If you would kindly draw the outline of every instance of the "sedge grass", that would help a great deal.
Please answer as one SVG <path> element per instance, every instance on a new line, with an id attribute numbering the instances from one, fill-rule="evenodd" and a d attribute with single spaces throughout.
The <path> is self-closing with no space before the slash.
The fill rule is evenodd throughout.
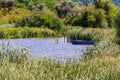
<path id="1" fill-rule="evenodd" d="M 115 57 L 102 58 L 96 57 L 96 58 L 89 60 L 81 61 L 77 61 L 73 63 L 69 64 L 64 64 L 57 62 L 53 62 L 45 59 L 40 60 L 40 59 L 35 62 L 31 60 L 22 61 L 24 62 L 18 64 L 17 62 L 11 62 L 5 61 L 8 59 L 2 60 L 5 62 L 1 65 L 0 70 L 0 79 L 3 80 L 36 80 L 69 80 L 80 80 L 78 79 L 85 80 L 118 80 L 120 79 L 119 74 L 120 76 L 120 57 L 114 58 Z"/>
<path id="2" fill-rule="evenodd" d="M 88 51 L 85 55 L 92 58 L 87 58 L 87 57 L 83 60 L 77 60 L 71 63 L 64 63 L 57 61 L 53 61 L 49 59 L 40 58 L 36 58 L 32 59 L 30 56 L 29 58 L 25 55 L 29 53 L 26 50 L 26 49 L 12 48 L 12 49 L 7 46 L 1 45 L 0 50 L 0 80 L 120 80 L 120 59 L 119 48 L 109 37 L 108 39 L 113 42 L 101 42 L 101 41 L 88 50 Z M 106 55 L 102 55 L 96 54 L 100 52 L 101 54 L 105 54 Z M 109 41 L 104 38 L 103 40 Z M 12 58 L 11 56 L 10 54 L 12 54 Z M 92 56 L 90 55 L 95 54 Z M 113 35 L 112 38 L 113 40 Z M 21 27 L 20 29 L 22 29 Z M 7 47 L 7 49 L 5 48 Z M 19 54 L 21 55 L 18 55 Z"/>
<path id="3" fill-rule="evenodd" d="M 1 39 L 6 38 L 31 38 L 44 37 L 57 37 L 61 36 L 59 33 L 55 32 L 54 31 L 47 28 L 16 28 L 12 27 L 10 28 L 0 27 L 0 37 Z"/>
<path id="4" fill-rule="evenodd" d="M 116 33 L 115 29 L 107 29 L 93 28 L 77 28 L 69 30 L 68 29 L 67 36 L 70 41 L 73 40 L 82 40 L 93 41 L 98 42 L 102 40 L 114 40 L 116 37 Z"/>
<path id="5" fill-rule="evenodd" d="M 3 44 L 0 48 L 0 53 L 1 55 L 4 51 L 5 54 L 2 55 L 0 59 L 0 80 L 120 80 L 120 55 L 116 56 L 97 56 L 93 58 L 89 59 L 82 60 L 78 60 L 71 63 L 62 63 L 57 61 L 53 61 L 49 59 L 39 58 L 34 59 L 30 58 L 24 57 L 26 53 L 28 53 L 25 49 L 13 48 L 6 48 L 9 50 L 3 50 L 8 46 L 4 47 L 4 45 Z M 11 61 L 11 56 L 9 55 L 11 52 L 12 49 L 12 59 Z M 3 46 L 4 48 L 2 48 Z M 7 53 L 7 57 L 6 55 Z M 19 54 L 21 55 L 18 55 Z"/>

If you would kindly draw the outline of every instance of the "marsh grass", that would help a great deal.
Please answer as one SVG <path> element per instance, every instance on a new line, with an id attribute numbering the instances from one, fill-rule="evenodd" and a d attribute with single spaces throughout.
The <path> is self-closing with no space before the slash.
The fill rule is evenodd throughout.
<path id="1" fill-rule="evenodd" d="M 57 37 L 61 36 L 59 33 L 55 32 L 52 30 L 45 28 L 16 28 L 12 27 L 10 28 L 0 27 L 0 36 L 1 40 L 3 38 L 31 38 L 44 37 Z"/>
<path id="2" fill-rule="evenodd" d="M 4 48 L 1 48 L 0 53 L 1 55 L 3 51 L 4 53 L 5 54 L 1 56 L 0 61 L 0 80 L 119 80 L 120 78 L 120 56 L 115 57 L 111 56 L 101 56 L 103 57 L 98 56 L 90 59 L 80 60 L 75 61 L 71 63 L 64 63 L 64 64 L 58 61 L 53 61 L 49 59 L 40 58 L 36 58 L 32 59 L 33 58 L 22 57 L 25 56 L 23 55 L 29 53 L 24 49 L 19 49 L 18 47 L 15 49 L 12 48 L 12 52 L 14 53 L 12 61 L 10 58 L 11 56 L 8 54 L 11 53 L 11 50 L 4 50 L 7 49 L 11 49 L 9 48 L 5 48 L 8 46 L 4 46 Z M 17 55 L 20 54 L 22 55 Z M 3 45 L 1 46 L 3 47 Z M 7 53 L 7 57 L 6 55 Z"/>
<path id="3" fill-rule="evenodd" d="M 84 53 L 85 58 L 92 58 L 98 56 L 112 56 L 116 57 L 120 55 L 120 49 L 119 51 L 120 46 L 115 42 L 111 41 L 101 41 L 96 44 L 88 47 L 87 47 L 86 51 Z"/>
<path id="4" fill-rule="evenodd" d="M 71 40 L 69 41 L 74 40 L 80 40 L 93 41 L 98 42 L 102 40 L 112 40 L 113 41 L 116 37 L 116 33 L 115 29 L 107 29 L 93 28 L 74 28 L 76 29 L 72 29 L 68 30 L 67 34 L 68 40 Z"/>
<path id="5" fill-rule="evenodd" d="M 107 33 L 111 34 L 108 36 L 108 35 L 102 39 L 104 41 L 100 41 L 96 44 L 90 47 L 89 48 L 86 53 L 85 56 L 86 58 L 82 60 L 80 59 L 70 63 L 70 62 L 63 63 L 59 61 L 55 60 L 48 59 L 44 58 L 31 58 L 31 56 L 28 56 L 29 52 L 25 48 L 21 48 L 13 46 L 8 45 L 10 44 L 5 45 L 5 44 L 0 45 L 0 80 L 120 80 L 120 61 L 119 46 L 114 42 L 113 41 L 114 36 L 111 30 L 107 29 L 109 30 L 105 30 L 105 32 L 108 31 Z M 26 34 L 31 34 L 31 30 L 30 32 L 29 29 L 30 28 L 25 28 L 28 29 L 29 30 L 24 31 Z M 17 28 L 16 31 L 19 30 L 25 30 L 22 28 Z M 87 32 L 86 30 L 82 30 L 84 33 L 84 31 Z M 8 28 L 7 28 L 7 29 L 9 32 Z M 10 29 L 12 29 L 13 28 L 9 28 Z M 90 29 L 87 30 L 90 31 Z M 17 32 L 13 33 L 16 34 L 16 33 Z M 108 38 L 108 39 L 105 38 L 109 37 Z M 102 31 L 104 30 L 99 30 Z M 4 30 L 3 33 L 4 35 Z M 45 33 L 44 30 L 43 32 Z M 110 31 L 111 33 L 108 32 Z M 97 38 L 99 38 L 98 36 Z M 14 27 L 13 29 L 14 30 Z M 38 28 L 37 29 L 38 31 Z M 114 33 L 114 30 L 113 31 Z"/>

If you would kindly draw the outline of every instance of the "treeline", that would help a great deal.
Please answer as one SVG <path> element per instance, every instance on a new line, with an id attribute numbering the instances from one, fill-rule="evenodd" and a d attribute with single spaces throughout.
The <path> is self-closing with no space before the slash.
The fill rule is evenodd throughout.
<path id="1" fill-rule="evenodd" d="M 94 27 L 94 28 L 98 27 L 102 28 L 113 27 L 119 26 L 119 19 L 120 21 L 119 13 L 119 9 L 109 0 L 93 0 L 94 2 L 93 4 L 89 5 L 85 5 L 80 2 L 74 2 L 70 0 L 62 1 L 64 0 L 53 0 L 55 1 L 47 0 L 14 0 L 10 0 L 4 1 L 6 0 L 1 0 L 0 2 L 1 6 L 0 7 L 3 8 L 8 8 L 12 9 L 12 7 L 15 7 L 27 9 L 33 11 L 34 9 L 34 13 L 31 14 L 22 18 L 15 23 L 18 28 L 18 26 L 23 27 L 40 27 L 42 26 L 47 27 L 51 29 L 54 29 L 58 31 L 63 27 L 63 22 L 65 26 L 66 25 L 79 26 L 86 27 Z M 47 10 L 43 9 L 46 8 L 47 8 Z"/>
<path id="2" fill-rule="evenodd" d="M 73 0 L 71 1 L 78 2 L 82 2 L 84 4 L 89 4 L 94 3 L 94 0 Z M 120 4 L 120 0 L 107 0 L 107 1 L 111 1 L 112 2 L 116 5 L 119 6 Z M 106 1 L 106 0 L 105 0 L 105 1 Z"/>

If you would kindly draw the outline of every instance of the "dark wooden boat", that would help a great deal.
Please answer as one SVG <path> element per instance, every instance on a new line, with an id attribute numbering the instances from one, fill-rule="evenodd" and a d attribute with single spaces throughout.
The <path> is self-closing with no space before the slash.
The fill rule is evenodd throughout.
<path id="1" fill-rule="evenodd" d="M 92 45 L 96 43 L 92 41 L 90 41 L 78 40 L 72 40 L 72 44 L 79 45 Z"/>

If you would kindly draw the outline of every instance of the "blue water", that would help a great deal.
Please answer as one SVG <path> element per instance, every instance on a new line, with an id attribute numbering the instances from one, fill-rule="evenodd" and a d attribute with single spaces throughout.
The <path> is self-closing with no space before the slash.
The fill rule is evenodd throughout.
<path id="1" fill-rule="evenodd" d="M 64 38 L 27 38 L 25 39 L 14 39 L 6 40 L 4 39 L 0 40 L 0 43 L 6 43 L 11 42 L 9 43 L 13 46 L 17 45 L 21 47 L 25 47 L 25 48 L 29 49 L 30 53 L 33 57 L 39 57 L 37 56 L 44 57 L 52 59 L 62 59 L 60 60 L 69 59 L 73 59 L 82 58 L 83 54 L 83 52 L 86 48 L 88 46 L 84 45 L 74 45 L 65 41 Z"/>

